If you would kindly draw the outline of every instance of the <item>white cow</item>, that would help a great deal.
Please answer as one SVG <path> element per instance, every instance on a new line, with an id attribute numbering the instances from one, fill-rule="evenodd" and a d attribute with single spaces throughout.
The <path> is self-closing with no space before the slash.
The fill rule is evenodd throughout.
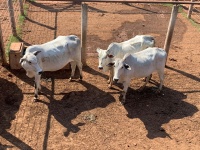
<path id="1" fill-rule="evenodd" d="M 71 35 L 67 36 L 59 36 L 55 39 L 49 42 L 40 45 L 36 45 L 30 46 L 26 49 L 25 55 L 20 59 L 20 63 L 22 67 L 26 70 L 26 75 L 31 78 L 35 76 L 35 95 L 34 99 L 38 99 L 38 92 L 41 88 L 40 84 L 41 74 L 44 71 L 55 71 L 61 69 L 67 65 L 70 62 L 72 70 L 70 80 L 74 77 L 74 76 L 76 65 L 78 66 L 80 74 L 80 81 L 82 78 L 82 69 L 81 54 L 81 50 L 80 39 L 75 35 Z"/>
<path id="2" fill-rule="evenodd" d="M 126 41 L 119 43 L 114 42 L 109 45 L 107 50 L 102 50 L 104 49 L 97 48 L 99 63 L 98 69 L 103 69 L 104 73 L 105 72 L 109 70 L 110 71 L 108 83 L 109 83 L 109 86 L 107 87 L 111 88 L 113 83 L 112 79 L 113 77 L 113 68 L 111 67 L 106 66 L 115 59 L 118 58 L 123 58 L 125 54 L 129 53 L 132 54 L 145 49 L 149 47 L 154 47 L 155 45 L 155 41 L 153 37 L 149 35 L 138 35 Z"/>
<path id="3" fill-rule="evenodd" d="M 116 82 L 123 83 L 123 90 L 122 97 L 123 95 L 122 102 L 123 103 L 125 103 L 126 96 L 127 90 L 130 84 L 132 78 L 136 78 L 147 77 L 147 79 L 145 83 L 140 89 L 141 90 L 144 88 L 149 81 L 150 76 L 153 72 L 157 71 L 159 75 L 160 81 L 160 85 L 158 91 L 161 91 L 163 83 L 164 77 L 164 71 L 166 59 L 167 55 L 164 49 L 154 47 L 152 48 L 148 48 L 142 51 L 138 52 L 134 54 L 127 54 L 122 58 L 124 59 L 117 59 L 116 58 L 115 63 L 110 63 L 109 65 L 113 66 L 114 64 L 114 75 L 113 80 Z"/>

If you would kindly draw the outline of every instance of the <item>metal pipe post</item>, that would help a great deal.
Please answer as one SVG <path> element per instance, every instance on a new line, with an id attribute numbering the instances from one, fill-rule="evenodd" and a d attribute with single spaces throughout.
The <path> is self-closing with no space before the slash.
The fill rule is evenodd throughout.
<path id="1" fill-rule="evenodd" d="M 83 3 L 81 4 L 82 10 L 81 25 L 81 41 L 82 57 L 82 62 L 84 67 L 86 64 L 86 46 L 87 38 L 86 40 L 87 36 L 87 26 L 88 14 L 87 12 L 88 8 L 87 4 Z"/>
<path id="2" fill-rule="evenodd" d="M 168 55 L 171 42 L 174 29 L 177 16 L 179 7 L 179 5 L 174 5 L 172 9 L 171 17 L 169 22 L 167 34 L 166 36 L 164 48 L 167 53 L 167 55 Z"/>

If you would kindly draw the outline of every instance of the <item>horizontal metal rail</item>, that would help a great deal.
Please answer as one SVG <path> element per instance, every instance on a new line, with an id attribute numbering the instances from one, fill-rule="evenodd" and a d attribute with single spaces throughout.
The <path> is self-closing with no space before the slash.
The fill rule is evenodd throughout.
<path id="1" fill-rule="evenodd" d="M 88 2 L 102 2 L 106 3 L 104 2 L 115 3 L 127 3 L 125 2 L 130 3 L 155 3 L 170 4 L 193 4 L 200 5 L 200 1 L 196 2 L 186 1 L 171 1 L 167 0 L 169 1 L 165 0 L 167 1 L 162 0 L 164 1 L 152 0 L 58 0 L 61 1 L 70 1 L 75 3 Z M 50 1 L 54 1 L 56 0 L 52 0 Z"/>

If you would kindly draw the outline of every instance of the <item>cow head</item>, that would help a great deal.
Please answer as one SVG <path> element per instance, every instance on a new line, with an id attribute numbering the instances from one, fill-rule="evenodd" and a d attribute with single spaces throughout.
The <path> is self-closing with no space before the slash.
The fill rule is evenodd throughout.
<path id="1" fill-rule="evenodd" d="M 97 48 L 98 57 L 99 63 L 98 67 L 101 71 L 103 68 L 103 71 L 108 71 L 109 69 L 110 68 L 106 65 L 109 64 L 110 60 L 111 59 L 107 57 L 106 50 L 103 50 L 99 48 Z"/>
<path id="2" fill-rule="evenodd" d="M 115 61 L 108 64 L 108 66 L 114 66 L 114 72 L 113 81 L 117 82 L 119 79 L 120 77 L 121 79 L 122 74 L 127 70 L 131 70 L 131 67 L 127 64 L 125 63 L 123 59 L 116 59 Z"/>
<path id="3" fill-rule="evenodd" d="M 106 53 L 109 58 L 113 58 L 116 57 L 116 56 L 120 49 L 120 47 L 118 43 L 113 42 L 113 43 L 110 44 L 107 49 Z"/>
<path id="4" fill-rule="evenodd" d="M 27 52 L 29 53 L 27 53 L 21 58 L 19 63 L 21 64 L 21 65 L 26 71 L 27 72 L 26 75 L 31 78 L 35 76 L 37 74 L 41 74 L 42 72 L 42 70 L 38 63 L 37 55 L 42 51 L 36 51 L 32 53 Z"/>

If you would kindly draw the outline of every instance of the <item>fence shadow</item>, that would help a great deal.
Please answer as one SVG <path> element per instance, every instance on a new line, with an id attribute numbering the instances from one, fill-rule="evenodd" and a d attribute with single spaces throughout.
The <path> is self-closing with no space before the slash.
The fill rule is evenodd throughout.
<path id="1" fill-rule="evenodd" d="M 62 8 L 61 6 L 57 7 L 58 6 L 54 4 L 53 6 L 52 4 L 50 5 L 49 6 L 42 3 L 38 3 L 33 1 L 28 1 L 26 2 L 36 7 L 38 7 L 50 12 L 57 12 L 68 11 L 72 11 L 76 10 L 80 11 L 80 5 L 76 5 L 79 3 L 72 2 L 74 1 L 70 2 L 62 3 Z"/>
<path id="2" fill-rule="evenodd" d="M 59 101 L 54 99 L 54 95 L 55 79 L 54 77 L 51 78 L 52 84 L 52 91 L 49 97 L 48 91 L 44 91 L 45 95 L 49 100 L 51 102 L 47 103 L 39 100 L 38 102 L 39 102 L 43 103 L 47 105 L 49 110 L 49 113 L 47 121 L 47 126 L 44 140 L 43 149 L 47 149 L 48 136 L 50 128 L 51 116 L 55 116 L 54 117 L 62 126 L 66 128 L 66 131 L 63 132 L 64 136 L 68 136 L 71 133 L 76 133 L 80 130 L 80 126 L 82 126 L 86 124 L 84 122 L 80 122 L 76 124 L 72 124 L 74 123 L 70 122 L 83 112 L 86 111 L 101 107 L 102 108 L 104 108 L 110 104 L 110 103 L 115 102 L 115 99 L 109 94 L 99 89 L 95 86 L 89 83 L 84 81 L 80 81 L 79 83 L 86 87 L 86 91 L 71 91 L 68 93 L 58 93 L 65 96 Z"/>
<path id="3" fill-rule="evenodd" d="M 15 119 L 16 118 L 16 114 L 19 110 L 21 103 L 23 99 L 23 95 L 21 89 L 19 89 L 17 85 L 2 78 L 0 78 L 0 107 L 1 105 L 0 114 L 0 136 L 2 137 L 11 143 L 15 146 L 20 149 L 25 149 L 29 150 L 32 149 L 31 147 L 16 137 L 12 134 L 7 131 L 7 129 L 10 129 L 11 125 L 11 121 Z M 13 148 L 13 146 L 9 145 L 2 145 L 0 142 L 0 148 L 1 150 L 5 150 L 9 148 Z"/>
<path id="4" fill-rule="evenodd" d="M 67 136 L 71 133 L 76 133 L 80 130 L 80 126 L 84 125 L 84 121 L 77 124 L 73 124 L 71 121 L 77 117 L 80 113 L 86 111 L 101 107 L 102 108 L 104 108 L 111 103 L 115 101 L 114 97 L 108 93 L 107 93 L 93 85 L 85 81 L 84 80 L 84 75 L 83 77 L 83 81 L 80 82 L 87 90 L 85 91 L 71 91 L 67 93 L 61 93 L 55 94 L 55 79 L 66 79 L 70 78 L 71 70 L 58 70 L 60 71 L 50 72 L 44 72 L 44 74 L 42 74 L 42 80 L 48 80 L 52 82 L 52 86 L 51 89 L 45 88 L 47 87 L 42 86 L 42 94 L 48 98 L 49 102 L 38 100 L 38 102 L 43 103 L 48 106 L 49 112 L 48 117 L 47 115 L 46 130 L 44 137 L 43 149 L 47 149 L 48 139 L 51 123 L 51 117 L 54 116 L 54 117 L 62 126 L 66 128 L 66 130 L 63 134 Z M 11 72 L 21 80 L 26 83 L 32 86 L 34 85 L 34 79 L 31 79 L 26 76 L 26 74 L 25 70 L 21 69 L 22 70 L 12 70 L 8 68 L 6 69 Z M 97 75 L 106 78 L 108 77 L 100 72 L 99 72 L 88 66 L 87 66 L 83 68 L 83 72 L 84 71 L 93 75 Z M 56 95 L 63 95 L 62 99 L 58 101 L 53 97 Z M 79 72 L 76 68 L 75 79 L 78 79 L 79 75 Z M 17 142 L 17 139 L 12 139 Z M 78 81 L 75 80 L 74 82 L 78 82 Z M 31 94 L 34 95 L 34 93 Z"/>
<path id="5" fill-rule="evenodd" d="M 127 111 L 127 117 L 131 119 L 138 118 L 143 122 L 148 132 L 147 137 L 151 139 L 159 137 L 165 138 L 166 137 L 172 138 L 170 136 L 165 130 L 162 126 L 166 123 L 167 123 L 174 119 L 180 119 L 186 117 L 191 116 L 197 112 L 198 111 L 197 107 L 191 104 L 184 101 L 183 100 L 187 97 L 183 93 L 166 87 L 163 88 L 163 92 L 160 94 L 156 94 L 152 88 L 150 87 L 146 87 L 144 91 L 140 93 L 135 90 L 131 88 L 128 89 L 127 102 L 124 106 Z"/>
<path id="6" fill-rule="evenodd" d="M 191 74 L 178 69 L 173 68 L 169 66 L 166 66 L 167 69 L 174 71 L 183 75 L 193 80 L 200 82 L 200 78 Z"/>

